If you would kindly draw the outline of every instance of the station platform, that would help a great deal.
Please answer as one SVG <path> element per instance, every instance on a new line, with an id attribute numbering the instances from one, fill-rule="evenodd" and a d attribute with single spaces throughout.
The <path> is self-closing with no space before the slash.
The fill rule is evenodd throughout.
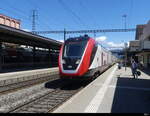
<path id="1" fill-rule="evenodd" d="M 56 68 L 50 68 L 38 69 L 32 70 L 22 71 L 12 72 L 4 73 L 0 73 L 0 88 L 1 86 L 5 86 L 7 85 L 21 82 L 31 80 L 38 78 L 40 78 L 44 77 L 58 74 L 58 67 L 54 67 Z"/>
<path id="2" fill-rule="evenodd" d="M 141 71 L 141 76 L 140 76 L 136 79 L 133 78 L 130 67 L 127 67 L 125 71 L 125 66 L 120 69 L 117 68 L 117 64 L 116 64 L 102 74 L 96 79 L 69 100 L 53 111 L 53 113 L 150 113 L 150 75 Z"/>

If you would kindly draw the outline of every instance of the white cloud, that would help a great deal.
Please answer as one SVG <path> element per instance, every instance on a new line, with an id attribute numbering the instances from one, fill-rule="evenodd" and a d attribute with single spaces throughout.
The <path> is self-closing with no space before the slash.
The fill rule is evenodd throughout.
<path id="1" fill-rule="evenodd" d="M 27 29 L 21 29 L 28 32 L 31 32 L 31 30 Z"/>
<path id="2" fill-rule="evenodd" d="M 102 42 L 106 41 L 107 37 L 105 36 L 99 36 L 101 37 L 96 37 L 96 41 L 101 42 Z"/>
<path id="3" fill-rule="evenodd" d="M 118 48 L 116 47 L 120 48 L 118 47 L 124 47 L 124 43 L 117 43 L 111 42 L 107 42 L 107 45 L 110 47 Z"/>
<path id="4" fill-rule="evenodd" d="M 64 42 L 64 40 L 58 40 L 56 41 Z"/>
<path id="5" fill-rule="evenodd" d="M 111 41 L 107 41 L 108 37 L 107 39 L 107 36 L 99 36 L 98 38 L 97 36 L 95 40 L 98 42 L 103 44 L 103 47 L 104 45 L 107 49 L 107 47 L 112 49 L 114 48 L 115 49 L 120 49 L 125 47 L 123 42 L 121 43 L 116 43 Z M 56 41 L 64 42 L 64 40 L 62 39 L 60 39 Z M 127 42 L 127 43 L 129 47 L 129 42 Z M 111 47 L 112 47 L 113 48 L 111 48 Z"/>
<path id="6" fill-rule="evenodd" d="M 124 43 L 116 43 L 108 41 L 105 40 L 107 40 L 107 36 L 99 36 L 101 37 L 96 37 L 96 41 L 101 42 L 99 43 L 103 43 L 104 47 L 106 44 L 107 47 L 118 48 L 124 47 Z"/>

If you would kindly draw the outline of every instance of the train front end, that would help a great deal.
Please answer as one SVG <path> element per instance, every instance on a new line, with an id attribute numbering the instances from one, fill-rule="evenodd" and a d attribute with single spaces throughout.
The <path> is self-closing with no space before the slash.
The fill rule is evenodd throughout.
<path id="1" fill-rule="evenodd" d="M 95 41 L 87 36 L 83 36 L 83 37 L 70 38 L 65 41 L 61 48 L 59 55 L 59 70 L 60 78 L 74 79 L 78 78 L 78 79 L 84 75 L 88 70 L 90 63 L 90 59 L 92 51 Z"/>

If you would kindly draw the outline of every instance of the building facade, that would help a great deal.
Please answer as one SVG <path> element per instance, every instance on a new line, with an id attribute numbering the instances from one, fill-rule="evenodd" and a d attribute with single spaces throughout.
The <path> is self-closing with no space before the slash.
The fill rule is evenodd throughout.
<path id="1" fill-rule="evenodd" d="M 18 29 L 20 29 L 20 20 L 14 19 L 9 17 L 2 14 L 0 14 L 0 24 L 12 27 Z"/>
<path id="2" fill-rule="evenodd" d="M 142 65 L 143 63 L 143 66 L 147 68 L 150 67 L 150 19 L 147 24 L 142 25 L 138 25 L 137 24 L 136 33 L 135 41 L 130 41 L 130 52 L 134 52 L 132 53 L 137 56 L 138 60 L 138 63 L 139 61 Z"/>

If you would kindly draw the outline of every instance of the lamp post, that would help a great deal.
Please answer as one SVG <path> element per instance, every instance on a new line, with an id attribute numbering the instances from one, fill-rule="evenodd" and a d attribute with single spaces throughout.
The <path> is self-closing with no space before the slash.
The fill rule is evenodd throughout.
<path id="1" fill-rule="evenodd" d="M 127 43 L 123 44 L 125 45 L 125 70 L 126 72 L 127 62 Z"/>

